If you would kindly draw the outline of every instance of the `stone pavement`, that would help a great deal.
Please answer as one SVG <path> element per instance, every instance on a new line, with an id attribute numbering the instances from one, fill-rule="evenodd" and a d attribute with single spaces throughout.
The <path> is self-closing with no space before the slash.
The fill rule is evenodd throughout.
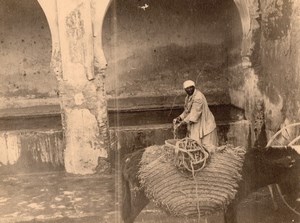
<path id="1" fill-rule="evenodd" d="M 120 185 L 116 174 L 97 174 L 84 176 L 80 175 L 73 175 L 62 172 L 41 173 L 13 175 L 0 175 L 0 223 L 88 223 L 121 223 L 119 207 L 120 206 L 118 189 Z M 275 212 L 267 187 L 262 189 L 248 197 L 239 207 L 238 215 L 239 223 L 293 223 L 300 222 L 300 218 L 292 213 L 285 207 L 279 203 L 280 209 Z M 154 207 L 153 203 L 150 203 L 136 219 L 136 223 L 200 223 L 195 220 L 171 217 Z M 217 214 L 208 218 L 208 223 L 223 223 L 223 218 L 221 214 Z M 202 218 L 199 222 L 204 223 L 206 219 Z"/>
<path id="2" fill-rule="evenodd" d="M 13 222 L 39 221 L 52 220 L 52 222 L 68 222 L 75 222 L 75 219 L 82 219 L 78 222 L 90 222 L 119 222 L 114 218 L 118 217 L 118 201 L 114 183 L 114 175 L 93 175 L 83 176 L 71 175 L 64 172 L 52 172 L 48 173 L 15 175 L 4 175 L 0 176 L 1 183 L 0 188 L 0 223 Z"/>

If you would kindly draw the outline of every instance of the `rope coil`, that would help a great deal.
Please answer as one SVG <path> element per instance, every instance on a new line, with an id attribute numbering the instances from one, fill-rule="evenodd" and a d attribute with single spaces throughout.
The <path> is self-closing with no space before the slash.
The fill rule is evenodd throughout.
<path id="1" fill-rule="evenodd" d="M 210 156 L 209 152 L 207 151 L 203 145 L 201 145 L 196 141 L 192 139 L 188 138 L 184 138 L 180 140 L 166 140 L 165 143 L 166 145 L 174 148 L 175 152 L 175 166 L 180 169 L 186 170 L 192 173 L 194 177 L 196 172 L 198 172 L 202 170 L 205 166 Z"/>

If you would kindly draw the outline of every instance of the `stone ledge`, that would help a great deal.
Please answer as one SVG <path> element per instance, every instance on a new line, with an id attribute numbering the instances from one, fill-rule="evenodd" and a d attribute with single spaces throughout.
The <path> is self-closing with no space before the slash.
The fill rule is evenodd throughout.
<path id="1" fill-rule="evenodd" d="M 10 130 L 31 129 L 62 129 L 61 114 L 59 105 L 42 105 L 40 106 L 6 109 L 0 109 L 0 131 Z M 130 110 L 129 105 L 128 109 L 122 108 L 119 110 L 112 109 L 108 110 L 109 123 L 110 127 L 122 126 L 132 126 L 171 123 L 174 117 L 177 117 L 183 110 L 183 106 L 179 106 L 167 107 L 167 103 L 163 108 L 153 104 L 152 107 L 143 108 L 143 106 Z M 217 122 L 224 121 L 236 121 L 244 119 L 244 111 L 241 109 L 229 104 L 223 104 L 221 105 L 210 105 L 210 109 L 215 116 Z"/>
<path id="2" fill-rule="evenodd" d="M 19 117 L 24 117 L 31 116 L 36 117 L 54 115 L 60 115 L 61 113 L 60 105 L 58 104 L 54 105 L 41 105 L 26 107 L 10 108 L 0 109 L 0 117 L 10 118 Z"/>
<path id="3" fill-rule="evenodd" d="M 108 111 L 127 111 L 138 110 L 136 111 L 143 110 L 153 109 L 176 108 L 182 108 L 183 106 L 186 95 L 184 94 L 177 95 L 154 96 L 127 97 L 113 98 L 108 99 Z M 230 99 L 225 98 L 225 94 L 221 93 L 215 93 L 213 94 L 205 94 L 209 105 L 221 105 L 226 104 L 226 105 L 230 104 Z"/>
<path id="4" fill-rule="evenodd" d="M 173 119 L 182 113 L 184 107 L 179 107 L 175 108 L 171 108 L 146 110 L 118 111 L 109 111 L 109 127 L 124 127 L 131 126 L 158 125 L 162 124 L 171 123 Z M 216 122 L 226 122 L 243 120 L 245 119 L 243 110 L 231 105 L 209 105 L 210 109 L 215 116 Z"/>

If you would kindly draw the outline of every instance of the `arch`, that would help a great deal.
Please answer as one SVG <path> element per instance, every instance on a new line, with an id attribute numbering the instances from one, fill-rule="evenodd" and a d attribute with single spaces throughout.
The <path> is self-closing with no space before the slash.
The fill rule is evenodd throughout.
<path id="1" fill-rule="evenodd" d="M 94 46 L 95 67 L 102 71 L 107 68 L 107 62 L 103 49 L 102 34 L 103 26 L 103 22 L 107 11 L 112 1 L 113 0 L 101 0 L 103 1 L 95 0 L 91 0 L 92 11 L 93 29 L 93 33 L 95 41 Z"/>
<path id="2" fill-rule="evenodd" d="M 104 1 L 91 0 L 90 5 L 91 3 L 92 22 L 94 42 L 94 60 L 95 58 L 94 64 L 96 69 L 103 71 L 107 67 L 107 62 L 103 51 L 102 40 L 102 28 L 105 15 L 108 8 L 111 3 L 111 0 L 102 0 Z M 60 45 L 58 25 L 57 6 L 57 0 L 37 0 L 43 9 L 49 24 L 52 38 L 52 63 L 51 61 L 52 68 L 58 77 L 61 76 L 62 69 L 61 66 L 61 60 Z"/>
<path id="3" fill-rule="evenodd" d="M 245 38 L 249 35 L 251 28 L 251 21 L 248 4 L 245 0 L 234 0 L 235 5 L 236 5 L 240 16 L 242 27 L 243 33 L 243 37 Z"/>
<path id="4" fill-rule="evenodd" d="M 255 20 L 258 16 L 258 2 L 253 1 L 249 3 L 249 1 L 245 0 L 233 0 L 237 8 L 239 13 L 242 26 L 243 33 L 242 46 L 241 54 L 242 60 L 242 66 L 245 68 L 251 67 L 252 65 L 250 58 L 252 54 L 254 46 L 255 45 L 253 39 L 252 41 L 252 36 L 255 28 L 256 30 L 259 26 Z"/>
<path id="5" fill-rule="evenodd" d="M 52 43 L 52 50 L 51 67 L 55 74 L 58 79 L 62 74 L 61 63 L 60 45 L 58 27 L 58 22 L 56 10 L 57 8 L 56 0 L 37 0 L 39 3 L 45 14 L 50 28 Z"/>

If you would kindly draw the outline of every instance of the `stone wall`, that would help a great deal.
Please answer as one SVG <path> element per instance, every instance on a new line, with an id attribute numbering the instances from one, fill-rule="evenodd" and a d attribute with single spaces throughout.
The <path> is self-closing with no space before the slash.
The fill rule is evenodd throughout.
<path id="1" fill-rule="evenodd" d="M 14 173 L 35 172 L 43 171 L 64 170 L 64 144 L 63 135 L 61 130 L 53 130 L 43 131 L 31 130 L 23 131 L 13 131 L 7 132 L 1 131 L 0 134 L 0 174 Z"/>
<path id="2" fill-rule="evenodd" d="M 244 7 L 241 11 L 249 11 L 249 33 L 244 33 L 243 39 L 242 52 L 242 56 L 248 59 L 248 63 L 244 63 L 229 67 L 230 85 L 230 93 L 232 104 L 245 109 L 246 118 L 252 122 L 252 142 L 257 140 L 261 135 L 257 131 L 263 130 L 262 134 L 266 134 L 266 136 L 262 137 L 265 142 L 260 144 L 265 145 L 266 141 L 266 137 L 268 138 L 285 125 L 299 121 L 300 109 L 299 97 L 300 93 L 299 88 L 300 81 L 299 66 L 299 41 L 300 37 L 299 30 L 299 1 L 285 1 L 281 0 L 275 1 L 270 0 L 256 1 L 258 0 L 248 1 L 241 0 L 237 2 Z M 247 20 L 247 18 L 242 17 L 242 19 Z"/>
<path id="3" fill-rule="evenodd" d="M 213 95 L 222 92 L 222 94 L 228 95 L 227 75 L 225 69 L 229 63 L 237 63 L 240 54 L 241 30 L 238 12 L 233 1 L 194 1 L 169 0 L 148 2 L 144 1 L 135 2 L 122 0 L 117 0 L 112 2 L 104 22 L 103 33 L 103 47 L 108 63 L 106 84 L 108 95 L 115 97 L 159 96 L 183 94 L 182 87 L 183 81 L 190 78 L 196 81 L 198 86 L 204 93 Z"/>
<path id="4" fill-rule="evenodd" d="M 154 2 L 117 0 L 113 1 L 106 15 L 102 32 L 98 31 L 103 37 L 102 45 L 108 64 L 105 74 L 99 69 L 100 76 L 93 82 L 89 82 L 80 93 L 61 84 L 59 90 L 54 70 L 50 70 L 51 50 L 51 36 L 47 21 L 43 11 L 36 0 L 9 1 L 0 0 L 1 21 L 0 26 L 0 73 L 1 77 L 0 90 L 0 102 L 1 109 L 24 107 L 33 105 L 58 104 L 59 91 L 64 89 L 68 94 L 63 101 L 76 113 L 74 117 L 65 108 L 65 120 L 70 121 L 69 131 L 75 128 L 80 130 L 82 126 L 76 126 L 77 108 L 84 108 L 78 114 L 83 114 L 86 108 L 93 112 L 93 123 L 87 126 L 97 132 L 97 124 L 105 121 L 106 103 L 103 91 L 107 92 L 109 98 L 119 97 L 128 99 L 141 97 L 143 102 L 151 97 L 172 96 L 182 96 L 182 82 L 189 78 L 194 79 L 201 90 L 208 96 L 210 104 L 231 104 L 245 110 L 246 119 L 251 121 L 251 141 L 266 140 L 261 134 L 266 130 L 268 138 L 283 125 L 299 121 L 300 113 L 300 89 L 299 59 L 300 25 L 299 18 L 300 12 L 298 0 L 234 0 L 189 1 L 175 0 L 152 1 Z M 69 72 L 69 80 L 72 81 L 73 73 Z M 6 140 L 2 141 L 1 145 L 6 145 Z M 116 102 L 114 109 L 118 108 L 118 102 Z M 31 105 L 31 101 L 38 101 Z M 106 130 L 106 126 L 100 128 Z"/>
<path id="5" fill-rule="evenodd" d="M 300 11 L 299 6 L 299 1 L 294 1 L 290 0 L 286 1 L 281 0 L 275 1 L 266 0 L 261 3 L 262 17 L 261 26 L 262 30 L 261 39 L 261 48 L 260 52 L 261 58 L 261 73 L 264 74 L 259 76 L 259 87 L 266 99 L 266 105 L 271 104 L 271 106 L 266 106 L 266 122 L 268 130 L 274 131 L 283 124 L 293 123 L 300 120 L 300 90 L 299 88 L 300 84 L 299 59 L 300 26 L 299 15 Z"/>
<path id="6" fill-rule="evenodd" d="M 227 75 L 225 69 L 229 64 L 236 63 L 239 59 L 239 50 L 241 38 L 241 30 L 238 12 L 232 0 L 222 1 L 217 0 L 206 2 L 193 0 L 188 2 L 167 0 L 148 3 L 149 8 L 143 8 L 147 2 L 132 2 L 121 0 L 114 0 L 111 5 L 106 15 L 102 31 L 104 52 L 108 62 L 106 85 L 107 92 L 110 97 L 154 96 L 182 94 L 182 82 L 188 78 L 195 79 L 198 87 L 208 94 L 222 93 L 228 95 Z M 44 12 L 36 0 L 12 1 L 0 0 L 2 18 L 1 16 L 0 31 L 1 67 L 0 100 L 3 108 L 31 105 L 59 103 L 57 99 L 60 90 L 54 74 L 50 72 L 51 52 L 51 33 Z M 23 99 L 32 99 L 25 103 Z"/>
<path id="7" fill-rule="evenodd" d="M 37 0 L 24 0 L 20 1 L 12 0 L 8 1 L 0 0 L 0 13 L 1 17 L 0 28 L 0 59 L 1 63 L 0 70 L 0 95 L 1 107 L 12 107 L 17 103 L 24 99 L 29 99 L 58 98 L 58 89 L 56 77 L 50 73 L 51 49 L 52 51 L 50 30 L 44 13 Z"/>

